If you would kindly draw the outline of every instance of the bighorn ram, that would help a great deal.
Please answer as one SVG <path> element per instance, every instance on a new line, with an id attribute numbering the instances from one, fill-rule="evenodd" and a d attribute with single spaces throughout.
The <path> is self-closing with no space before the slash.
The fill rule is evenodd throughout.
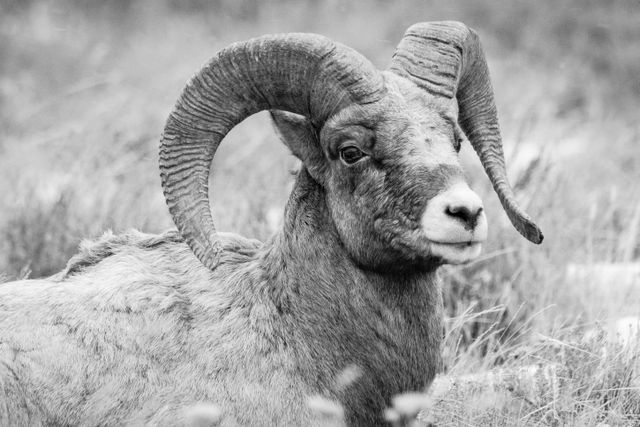
<path id="1" fill-rule="evenodd" d="M 395 52 L 389 70 L 381 72 L 356 51 L 321 36 L 309 34 L 269 35 L 231 45 L 220 52 L 189 82 L 166 123 L 159 153 L 163 190 L 178 231 L 156 236 L 132 232 L 86 244 L 61 273 L 52 278 L 0 284 L 0 425 L 116 425 L 127 423 L 182 424 L 184 407 L 199 401 L 215 402 L 224 411 L 223 425 L 308 425 L 311 421 L 305 398 L 316 393 L 341 402 L 348 425 L 384 425 L 383 411 L 394 394 L 428 387 L 440 365 L 442 303 L 435 271 L 440 264 L 465 262 L 477 256 L 488 229 L 481 201 L 466 185 L 456 155 L 465 134 L 473 145 L 514 227 L 529 240 L 540 244 L 543 234 L 517 205 L 507 180 L 495 105 L 486 63 L 477 35 L 460 22 L 421 23 L 410 27 Z M 265 243 L 215 231 L 209 207 L 208 182 L 211 161 L 221 140 L 239 121 L 261 110 L 271 110 L 283 141 L 303 163 L 287 206 L 283 228 Z M 347 366 L 358 366 L 361 375 L 344 389 L 334 387 L 335 377 Z"/>

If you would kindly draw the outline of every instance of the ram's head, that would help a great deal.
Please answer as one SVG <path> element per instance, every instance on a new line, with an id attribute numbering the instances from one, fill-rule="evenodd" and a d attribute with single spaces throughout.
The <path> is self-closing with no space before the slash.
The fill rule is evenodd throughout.
<path id="1" fill-rule="evenodd" d="M 221 251 L 210 214 L 207 185 L 211 160 L 222 138 L 240 121 L 258 111 L 269 109 L 286 144 L 303 163 L 305 171 L 323 190 L 326 206 L 341 242 L 355 262 L 366 269 L 430 268 L 442 262 L 459 263 L 475 258 L 487 233 L 487 226 L 480 198 L 467 187 L 456 156 L 465 134 L 473 145 L 514 227 L 534 244 L 543 241 L 541 231 L 517 205 L 506 177 L 502 146 L 494 100 L 485 59 L 476 34 L 461 23 L 450 22 L 416 24 L 409 29 L 396 50 L 389 71 L 381 72 L 355 51 L 317 35 L 299 34 L 267 36 L 233 45 L 221 52 L 190 81 L 167 122 L 161 147 L 161 167 L 164 190 L 173 219 L 198 258 L 212 270 L 218 264 Z"/>

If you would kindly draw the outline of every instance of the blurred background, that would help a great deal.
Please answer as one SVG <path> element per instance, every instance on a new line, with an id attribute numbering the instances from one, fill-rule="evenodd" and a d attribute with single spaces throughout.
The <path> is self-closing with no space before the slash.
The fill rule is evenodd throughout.
<path id="1" fill-rule="evenodd" d="M 384 70 L 406 28 L 417 21 L 460 20 L 476 30 L 483 41 L 492 75 L 502 127 L 509 173 L 518 197 L 547 237 L 541 247 L 529 244 L 512 229 L 470 147 L 461 152 L 469 180 L 484 199 L 490 223 L 490 239 L 481 258 L 468 266 L 443 268 L 444 296 L 448 317 L 444 362 L 448 372 L 463 372 L 542 360 L 569 363 L 566 355 L 548 341 L 554 339 L 596 355 L 591 346 L 574 337 L 620 335 L 615 325 L 640 314 L 640 2 L 636 0 L 441 1 L 235 0 L 0 0 L 0 280 L 48 276 L 62 269 L 83 238 L 96 238 L 109 228 L 119 232 L 131 228 L 154 233 L 173 227 L 162 195 L 157 164 L 157 148 L 163 124 L 186 80 L 220 49 L 232 42 L 268 33 L 299 31 L 320 33 L 355 48 Z M 247 119 L 227 137 L 213 164 L 212 207 L 218 228 L 265 240 L 278 226 L 298 163 L 278 141 L 264 113 Z M 614 412 L 611 393 L 586 393 L 580 383 L 601 377 L 609 391 L 611 377 L 628 386 L 630 372 L 601 370 L 603 358 L 580 359 L 581 374 L 572 377 L 571 402 L 609 402 L 606 410 L 594 403 L 598 421 L 617 414 L 640 414 L 637 391 L 614 395 L 624 408 Z"/>

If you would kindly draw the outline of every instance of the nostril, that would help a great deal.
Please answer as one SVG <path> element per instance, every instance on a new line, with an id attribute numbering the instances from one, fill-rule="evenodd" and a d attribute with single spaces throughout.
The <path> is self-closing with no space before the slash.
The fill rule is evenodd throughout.
<path id="1" fill-rule="evenodd" d="M 446 214 L 450 216 L 460 220 L 464 223 L 465 227 L 470 229 L 474 228 L 477 222 L 479 216 L 483 209 L 482 207 L 470 207 L 462 204 L 460 205 L 451 205 L 446 208 Z"/>

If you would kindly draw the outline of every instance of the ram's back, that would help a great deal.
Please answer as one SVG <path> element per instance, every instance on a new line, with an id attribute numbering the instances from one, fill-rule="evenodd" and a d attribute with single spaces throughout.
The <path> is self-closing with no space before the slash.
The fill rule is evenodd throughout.
<path id="1" fill-rule="evenodd" d="M 184 407 L 198 401 L 214 401 L 221 406 L 230 405 L 229 397 L 258 392 L 265 379 L 247 366 L 258 357 L 248 343 L 259 339 L 251 325 L 251 313 L 243 311 L 238 285 L 252 270 L 251 262 L 245 262 L 234 274 L 232 265 L 219 273 L 229 275 L 233 280 L 221 281 L 216 274 L 204 268 L 175 233 L 154 236 L 131 232 L 121 236 L 105 235 L 100 241 L 85 244 L 63 272 L 46 280 L 30 280 L 0 284 L 0 425 L 53 424 L 118 424 L 123 422 L 171 420 L 177 422 Z M 259 247 L 259 243 L 228 235 L 225 248 L 239 255 L 248 256 Z"/>

